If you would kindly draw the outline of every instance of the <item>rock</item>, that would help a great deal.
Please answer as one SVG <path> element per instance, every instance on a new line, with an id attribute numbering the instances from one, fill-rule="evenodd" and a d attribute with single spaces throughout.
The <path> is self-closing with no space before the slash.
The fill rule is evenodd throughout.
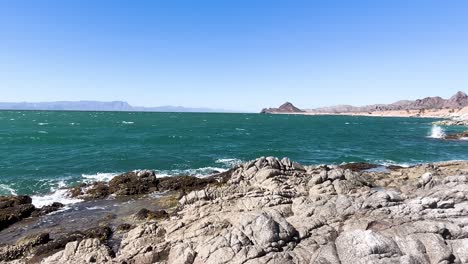
<path id="1" fill-rule="evenodd" d="M 151 211 L 145 208 L 142 208 L 139 212 L 135 214 L 135 218 L 138 220 L 157 219 L 169 218 L 169 214 L 164 210 Z"/>
<path id="2" fill-rule="evenodd" d="M 44 206 L 40 208 L 36 208 L 35 211 L 32 212 L 31 216 L 33 217 L 37 217 L 49 214 L 50 213 L 57 211 L 64 207 L 63 203 L 55 202 L 50 205 Z"/>
<path id="3" fill-rule="evenodd" d="M 453 140 L 468 139 L 468 131 L 466 131 L 462 132 L 453 134 L 447 134 L 444 138 L 448 140 Z"/>
<path id="4" fill-rule="evenodd" d="M 108 196 L 111 193 L 110 188 L 105 182 L 95 182 L 87 189 L 86 193 L 90 198 L 97 199 L 104 198 Z M 134 192 L 136 191 L 130 190 L 126 190 L 125 193 L 130 192 Z M 139 193 L 143 190 L 139 189 L 136 194 L 141 194 Z M 124 187 L 126 188 L 131 188 L 128 185 Z"/>
<path id="5" fill-rule="evenodd" d="M 379 167 L 379 165 L 362 162 L 357 162 L 355 163 L 349 163 L 342 165 L 339 166 L 341 169 L 346 170 L 348 169 L 352 171 L 358 172 L 375 168 Z"/>
<path id="6" fill-rule="evenodd" d="M 420 165 L 396 170 L 353 171 L 335 166 L 299 166 L 291 160 L 266 157 L 244 163 L 227 172 L 200 179 L 185 176 L 156 179 L 156 184 L 151 185 L 148 177 L 141 189 L 121 181 L 118 188 L 141 194 L 155 188 L 159 191 L 168 190 L 175 191 L 169 203 L 177 208 L 168 215 L 166 211 L 153 211 L 142 208 L 136 215 L 140 222 L 129 216 L 123 219 L 135 225 L 123 224 L 115 229 L 123 234 L 114 234 L 110 240 L 111 231 L 108 227 L 74 232 L 23 251 L 7 246 L 11 255 L 20 257 L 14 261 L 35 261 L 47 257 L 44 261 L 71 263 L 85 262 L 140 263 L 326 263 L 346 264 L 369 263 L 463 263 L 468 261 L 467 249 L 468 229 L 468 161 L 455 161 Z M 106 243 L 112 243 L 116 253 L 109 252 Z M 155 200 L 150 203 L 159 206 L 161 200 Z M 5 208 L 16 202 L 5 202 Z M 146 220 L 157 217 L 157 222 Z M 141 179 L 128 180 L 134 183 Z"/>
<path id="7" fill-rule="evenodd" d="M 209 184 L 214 184 L 218 183 L 217 177 L 210 177 L 200 178 L 192 176 L 174 176 L 168 177 L 160 178 L 157 187 L 158 191 L 181 191 L 188 192 L 194 190 L 201 189 L 205 187 Z"/>
<path id="8" fill-rule="evenodd" d="M 104 245 L 97 239 L 84 239 L 86 240 L 70 242 L 66 244 L 65 249 L 51 256 L 44 259 L 42 263 L 56 264 L 71 263 L 69 264 L 96 263 L 110 263 L 112 259 L 111 251 L 108 247 Z"/>
<path id="9" fill-rule="evenodd" d="M 111 229 L 107 226 L 102 226 L 98 227 L 91 228 L 83 231 L 77 231 L 69 233 L 51 241 L 45 244 L 38 246 L 34 253 L 39 256 L 49 255 L 58 251 L 64 248 L 68 243 L 76 241 L 81 241 L 84 239 L 90 239 L 88 238 L 96 239 L 102 242 L 106 242 L 111 234 Z"/>
<path id="10" fill-rule="evenodd" d="M 14 246 L 5 245 L 0 247 L 0 262 L 7 261 L 15 260 L 28 255 L 28 254 L 32 253 L 35 247 L 47 243 L 49 240 L 49 233 L 41 233 L 29 235 L 18 240 Z"/>
<path id="11" fill-rule="evenodd" d="M 190 264 L 194 261 L 196 254 L 190 246 L 190 245 L 185 243 L 181 243 L 171 248 L 168 259 L 168 263 L 179 264 Z"/>
<path id="12" fill-rule="evenodd" d="M 123 224 L 119 224 L 116 228 L 116 231 L 119 232 L 126 232 L 135 227 L 130 224 L 126 223 L 121 223 Z"/>
<path id="13" fill-rule="evenodd" d="M 422 186 L 424 186 L 428 184 L 432 179 L 433 176 L 432 173 L 428 172 L 426 173 L 424 173 L 421 177 L 421 178 L 420 182 Z"/>
<path id="14" fill-rule="evenodd" d="M 145 171 L 132 172 L 128 172 L 124 174 L 114 177 L 109 183 L 109 192 L 118 195 L 133 195 L 144 194 L 156 191 L 158 186 L 158 180 L 154 172 L 145 170 Z"/>
<path id="15" fill-rule="evenodd" d="M 401 256 L 402 254 L 396 242 L 392 239 L 370 230 L 354 230 L 354 231 L 342 233 L 336 240 L 336 246 L 339 258 L 344 263 L 365 263 L 374 260 L 396 256 Z"/>
<path id="16" fill-rule="evenodd" d="M 36 208 L 32 204 L 32 199 L 27 196 L 0 196 L 0 231 L 17 222 L 21 220 L 30 216 Z"/>

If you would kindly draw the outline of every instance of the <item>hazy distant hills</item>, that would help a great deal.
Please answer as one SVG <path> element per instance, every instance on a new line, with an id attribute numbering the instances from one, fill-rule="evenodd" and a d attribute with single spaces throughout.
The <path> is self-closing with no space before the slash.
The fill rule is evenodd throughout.
<path id="1" fill-rule="evenodd" d="M 132 106 L 126 102 L 122 101 L 103 102 L 99 101 L 59 101 L 55 102 L 44 102 L 32 103 L 28 102 L 12 103 L 0 103 L 0 110 L 34 110 L 67 111 L 129 111 L 152 112 L 233 112 L 222 109 L 200 108 L 190 108 L 178 106 L 141 107 Z"/>
<path id="2" fill-rule="evenodd" d="M 300 113 L 304 112 L 311 113 L 350 113 L 369 112 L 388 111 L 411 110 L 436 109 L 459 109 L 468 106 L 468 95 L 461 91 L 460 91 L 448 99 L 444 99 L 438 96 L 434 97 L 427 97 L 422 99 L 412 100 L 403 100 L 390 104 L 376 104 L 364 106 L 340 105 L 310 109 L 300 109 L 288 102 L 282 105 L 278 108 L 266 108 L 262 110 L 262 113 Z"/>

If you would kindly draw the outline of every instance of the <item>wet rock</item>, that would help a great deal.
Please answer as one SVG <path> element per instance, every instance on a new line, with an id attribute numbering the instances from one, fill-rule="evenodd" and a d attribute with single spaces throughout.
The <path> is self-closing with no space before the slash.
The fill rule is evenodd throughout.
<path id="1" fill-rule="evenodd" d="M 468 139 L 468 131 L 466 131 L 462 132 L 453 134 L 447 134 L 444 138 L 448 140 L 455 140 L 466 139 L 464 138 Z"/>
<path id="2" fill-rule="evenodd" d="M 32 217 L 36 217 L 43 216 L 48 214 L 59 210 L 65 206 L 63 204 L 58 202 L 55 202 L 50 205 L 44 206 L 41 208 L 37 208 L 33 211 L 31 215 Z"/>
<path id="3" fill-rule="evenodd" d="M 192 176 L 174 176 L 172 177 L 164 177 L 159 179 L 159 182 L 157 187 L 159 191 L 180 191 L 189 192 L 193 190 L 205 188 L 209 184 L 215 184 L 219 181 L 214 177 L 199 178 Z"/>
<path id="4" fill-rule="evenodd" d="M 108 183 L 102 182 L 95 182 L 87 189 L 86 194 L 91 198 L 95 199 L 99 199 L 107 197 L 110 194 L 109 185 L 106 184 Z"/>
<path id="5" fill-rule="evenodd" d="M 138 212 L 136 213 L 134 217 L 138 220 L 160 219 L 166 218 L 170 216 L 169 215 L 165 210 L 162 210 L 152 211 L 145 208 L 143 208 Z"/>
<path id="6" fill-rule="evenodd" d="M 342 165 L 338 166 L 342 169 L 346 170 L 348 169 L 352 171 L 358 172 L 375 168 L 379 167 L 379 165 L 362 162 L 357 162 L 355 163 L 349 163 Z"/>
<path id="7" fill-rule="evenodd" d="M 119 224 L 116 228 L 116 231 L 121 233 L 126 232 L 133 228 L 134 228 L 134 226 L 128 223 L 121 223 L 123 224 Z"/>
<path id="8" fill-rule="evenodd" d="M 32 204 L 32 199 L 27 196 L 0 196 L 0 231 L 17 222 L 21 220 L 30 216 L 36 208 Z"/>
<path id="9" fill-rule="evenodd" d="M 88 186 L 86 183 L 81 183 L 69 189 L 70 196 L 72 197 L 76 197 L 80 196 L 84 194 L 83 189 L 84 188 Z"/>
<path id="10" fill-rule="evenodd" d="M 133 195 L 144 194 L 156 191 L 158 184 L 158 180 L 155 175 L 154 171 L 143 170 L 145 171 L 130 172 L 114 177 L 109 183 L 109 192 L 116 195 Z"/>

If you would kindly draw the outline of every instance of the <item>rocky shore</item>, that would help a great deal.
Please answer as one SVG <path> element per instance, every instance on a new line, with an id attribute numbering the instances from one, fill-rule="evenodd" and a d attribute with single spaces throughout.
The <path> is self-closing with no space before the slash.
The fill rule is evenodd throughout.
<path id="1" fill-rule="evenodd" d="M 158 201 L 160 210 L 137 208 L 137 213 L 125 218 L 126 222 L 115 226 L 104 219 L 99 226 L 76 231 L 57 237 L 39 230 L 0 248 L 0 262 L 6 263 L 250 263 L 468 263 L 468 161 L 454 161 L 420 165 L 408 168 L 396 167 L 383 167 L 364 163 L 348 164 L 340 166 L 304 166 L 289 160 L 266 157 L 247 162 L 226 172 L 202 179 L 187 177 L 159 178 L 151 171 L 132 172 L 118 176 L 109 183 L 77 186 L 69 192 L 83 199 L 94 200 L 147 195 L 157 192 L 163 195 L 151 198 Z M 26 198 L 19 198 L 18 202 L 2 202 L 12 198 L 2 198 L 0 212 L 4 215 L 5 210 L 30 204 Z M 21 223 L 22 218 L 0 233 L 0 235 Z M 46 221 L 49 215 L 33 217 Z"/>

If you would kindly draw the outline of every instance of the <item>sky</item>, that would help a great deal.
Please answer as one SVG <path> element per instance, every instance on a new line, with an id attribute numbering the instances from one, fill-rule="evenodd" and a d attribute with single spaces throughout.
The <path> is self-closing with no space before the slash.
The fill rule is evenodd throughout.
<path id="1" fill-rule="evenodd" d="M 189 107 L 207 107 L 246 111 L 258 111 L 264 107 L 274 107 L 288 100 L 302 109 L 340 104 L 362 105 L 376 103 L 389 103 L 402 99 L 414 99 L 437 95 L 447 98 L 459 90 L 468 91 L 468 0 L 410 0 L 355 1 L 343 0 L 309 0 L 305 1 L 251 0 L 220 1 L 216 0 L 127 1 L 111 0 L 56 0 L 0 0 L 0 102 L 76 100 L 126 101 L 133 105 L 144 106 L 177 105 Z"/>

